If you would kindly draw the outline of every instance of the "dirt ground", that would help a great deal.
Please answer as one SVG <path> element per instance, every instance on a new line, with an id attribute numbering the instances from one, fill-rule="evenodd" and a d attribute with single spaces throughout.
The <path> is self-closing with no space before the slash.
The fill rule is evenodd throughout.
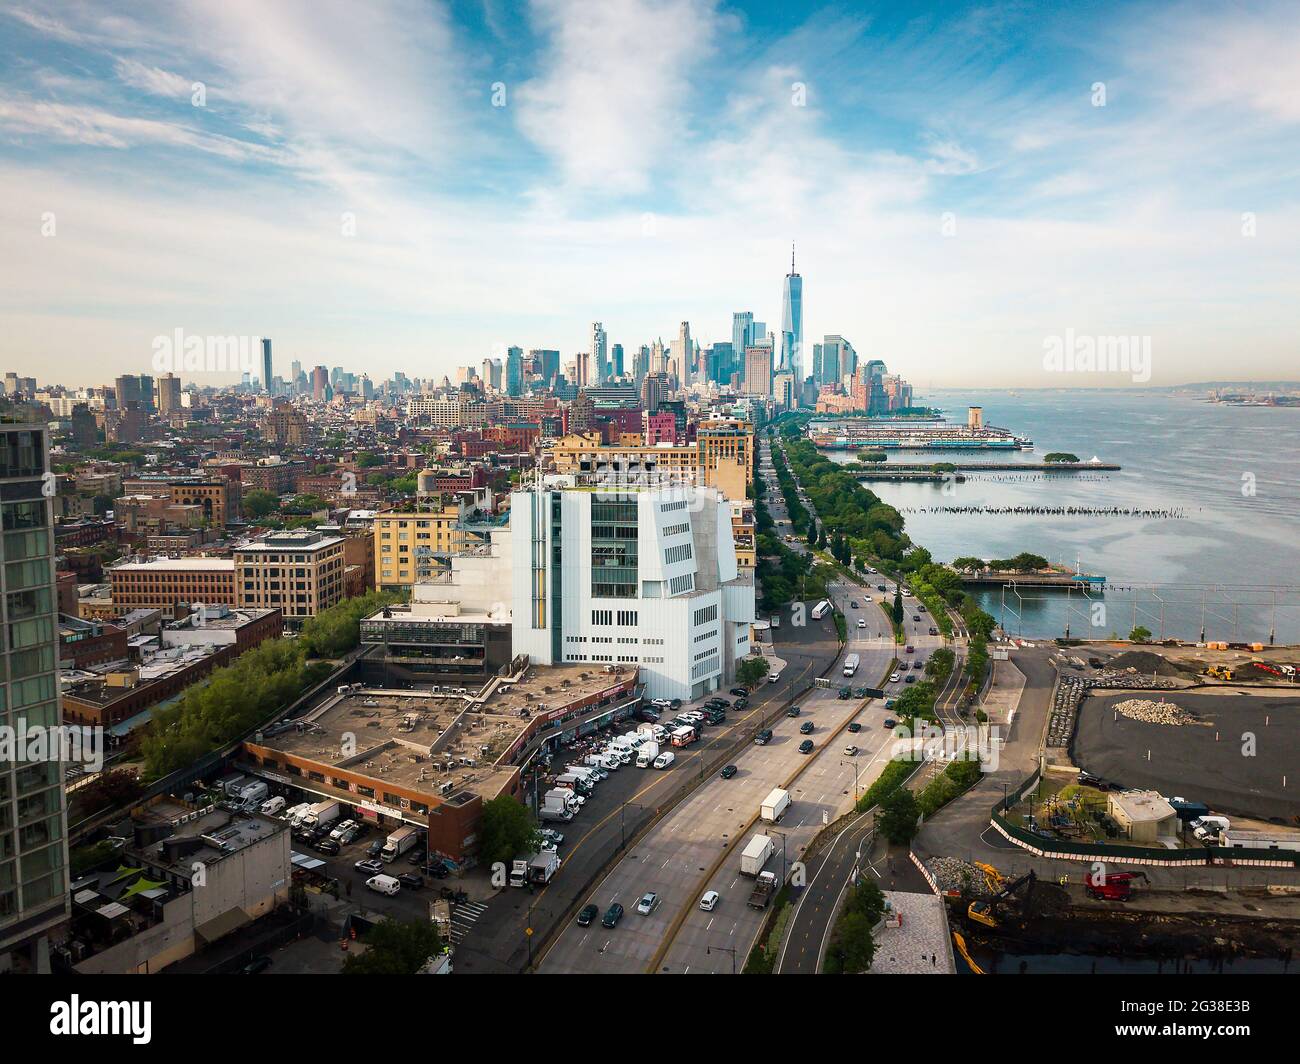
<path id="1" fill-rule="evenodd" d="M 1129 788 L 1155 789 L 1163 794 L 1201 801 L 1227 816 L 1247 816 L 1293 826 L 1300 825 L 1300 695 L 1229 690 L 1164 692 L 1166 698 L 1197 715 L 1204 724 L 1181 726 L 1149 724 L 1116 715 L 1111 708 L 1117 702 L 1134 697 L 1133 691 L 1087 697 L 1080 711 L 1071 751 L 1074 764 Z"/>

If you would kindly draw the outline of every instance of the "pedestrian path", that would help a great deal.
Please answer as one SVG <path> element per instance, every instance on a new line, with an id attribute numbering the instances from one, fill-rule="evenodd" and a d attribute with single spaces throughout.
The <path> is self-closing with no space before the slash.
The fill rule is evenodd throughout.
<path id="1" fill-rule="evenodd" d="M 467 934 L 483 913 L 487 911 L 487 905 L 476 902 L 468 902 L 453 905 L 451 911 L 451 939 L 453 943 L 457 943 Z"/>
<path id="2" fill-rule="evenodd" d="M 941 899 L 931 893 L 907 893 L 896 891 L 884 891 L 885 896 L 892 908 L 885 920 L 885 925 L 877 932 L 875 956 L 868 974 L 956 974 L 948 942 L 948 928 Z"/>

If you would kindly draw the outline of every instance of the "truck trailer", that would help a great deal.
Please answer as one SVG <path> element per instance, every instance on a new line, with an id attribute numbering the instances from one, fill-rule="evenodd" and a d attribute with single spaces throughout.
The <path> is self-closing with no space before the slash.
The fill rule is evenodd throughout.
<path id="1" fill-rule="evenodd" d="M 760 819 L 770 823 L 778 823 L 791 803 L 789 794 L 786 790 L 779 788 L 774 788 L 763 801 L 760 810 Z"/>
<path id="2" fill-rule="evenodd" d="M 740 870 L 741 874 L 753 877 L 759 876 L 774 851 L 774 842 L 768 835 L 756 834 L 749 840 L 742 853 Z"/>

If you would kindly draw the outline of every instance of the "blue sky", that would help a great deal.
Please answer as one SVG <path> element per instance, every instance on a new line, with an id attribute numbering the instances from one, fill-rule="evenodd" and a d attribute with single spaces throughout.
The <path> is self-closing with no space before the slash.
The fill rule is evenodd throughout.
<path id="1" fill-rule="evenodd" d="M 836 332 L 921 386 L 1126 384 L 1122 375 L 1054 376 L 1042 367 L 1045 338 L 1066 334 L 1150 336 L 1153 382 L 1296 375 L 1300 141 L 1300 13 L 1294 5 L 1145 4 L 741 5 L 692 0 L 368 3 L 268 2 L 49 4 L 19 1 L 0 12 L 0 222 L 7 236 L 0 266 L 0 365 L 49 382 L 102 384 L 123 371 L 148 371 L 153 337 L 173 333 L 273 336 L 279 370 L 292 358 L 384 375 L 438 376 L 514 345 L 579 350 L 594 319 L 626 347 L 673 335 L 684 318 L 702 343 L 728 338 L 734 309 L 776 324 L 790 241 L 797 241 L 805 289 L 806 343 Z"/>

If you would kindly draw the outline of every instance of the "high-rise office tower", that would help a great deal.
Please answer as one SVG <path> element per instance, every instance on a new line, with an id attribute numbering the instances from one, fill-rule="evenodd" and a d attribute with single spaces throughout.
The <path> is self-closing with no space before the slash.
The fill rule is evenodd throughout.
<path id="1" fill-rule="evenodd" d="M 744 391 L 748 395 L 766 396 L 771 394 L 772 369 L 772 349 L 770 345 L 764 344 L 760 345 L 756 344 L 746 349 L 745 358 Z"/>
<path id="2" fill-rule="evenodd" d="M 54 571 L 51 504 L 43 490 L 48 469 L 48 431 L 41 425 L 0 424 L 0 570 L 4 575 L 5 594 L 0 595 L 0 624 L 5 635 L 0 644 L 0 720 L 20 737 L 11 755 L 0 760 L 0 972 L 22 970 L 49 971 L 49 933 L 69 917 L 62 722 L 58 680 L 58 610 Z M 30 740 L 40 734 L 50 738 L 43 753 L 37 752 Z"/>
<path id="3" fill-rule="evenodd" d="M 300 360 L 294 360 L 291 362 L 290 373 L 290 381 L 296 383 L 302 373 L 302 366 Z"/>
<path id="4" fill-rule="evenodd" d="M 181 410 L 181 382 L 180 378 L 169 372 L 158 378 L 157 382 L 158 390 L 158 404 L 160 416 L 169 417 Z"/>
<path id="5" fill-rule="evenodd" d="M 484 387 L 493 392 L 500 392 L 502 388 L 502 363 L 500 359 L 494 358 L 488 358 L 483 361 L 481 376 Z"/>
<path id="6" fill-rule="evenodd" d="M 261 366 L 262 378 L 261 382 L 263 391 L 268 395 L 272 394 L 272 381 L 273 377 L 272 360 L 272 342 L 270 338 L 262 338 L 261 343 L 262 366 Z"/>
<path id="7" fill-rule="evenodd" d="M 841 336 L 833 334 L 825 336 L 822 343 L 814 345 L 813 366 L 814 383 L 818 386 L 842 383 L 844 376 L 852 376 L 856 368 L 856 354 L 852 346 Z"/>
<path id="8" fill-rule="evenodd" d="M 658 338 L 652 346 L 650 365 L 650 373 L 665 374 L 668 372 L 668 360 L 666 351 L 661 338 Z"/>
<path id="9" fill-rule="evenodd" d="M 622 377 L 624 373 L 624 349 L 622 344 L 614 344 L 611 349 L 612 359 L 612 372 L 615 377 Z"/>
<path id="10" fill-rule="evenodd" d="M 693 380 L 694 345 L 692 341 L 689 323 L 684 321 L 680 323 L 678 336 L 674 346 L 674 356 L 678 363 L 678 370 L 677 374 L 679 387 L 688 388 Z"/>
<path id="11" fill-rule="evenodd" d="M 318 366 L 313 369 L 311 381 L 313 398 L 317 401 L 326 401 L 330 386 L 328 370 L 323 366 Z"/>
<path id="12" fill-rule="evenodd" d="M 744 370 L 744 354 L 748 347 L 752 346 L 756 337 L 753 312 L 733 312 L 732 349 L 740 363 L 739 367 L 743 378 Z"/>
<path id="13" fill-rule="evenodd" d="M 795 269 L 794 249 L 792 244 L 791 272 L 785 277 L 783 288 L 783 304 L 779 361 L 779 370 L 792 372 L 797 380 L 802 380 L 802 352 L 803 334 L 802 279 Z"/>
<path id="14" fill-rule="evenodd" d="M 588 374 L 594 374 L 594 383 L 603 383 L 609 376 L 607 335 L 601 322 L 593 322 L 591 329 L 591 343 L 588 366 Z M 582 382 L 584 384 L 592 384 L 593 380 L 589 379 Z"/>
<path id="15" fill-rule="evenodd" d="M 523 353 L 522 348 L 515 346 L 508 347 L 505 371 L 505 379 L 506 395 L 513 397 L 517 397 L 523 394 Z M 558 351 L 553 353 L 558 365 Z"/>

